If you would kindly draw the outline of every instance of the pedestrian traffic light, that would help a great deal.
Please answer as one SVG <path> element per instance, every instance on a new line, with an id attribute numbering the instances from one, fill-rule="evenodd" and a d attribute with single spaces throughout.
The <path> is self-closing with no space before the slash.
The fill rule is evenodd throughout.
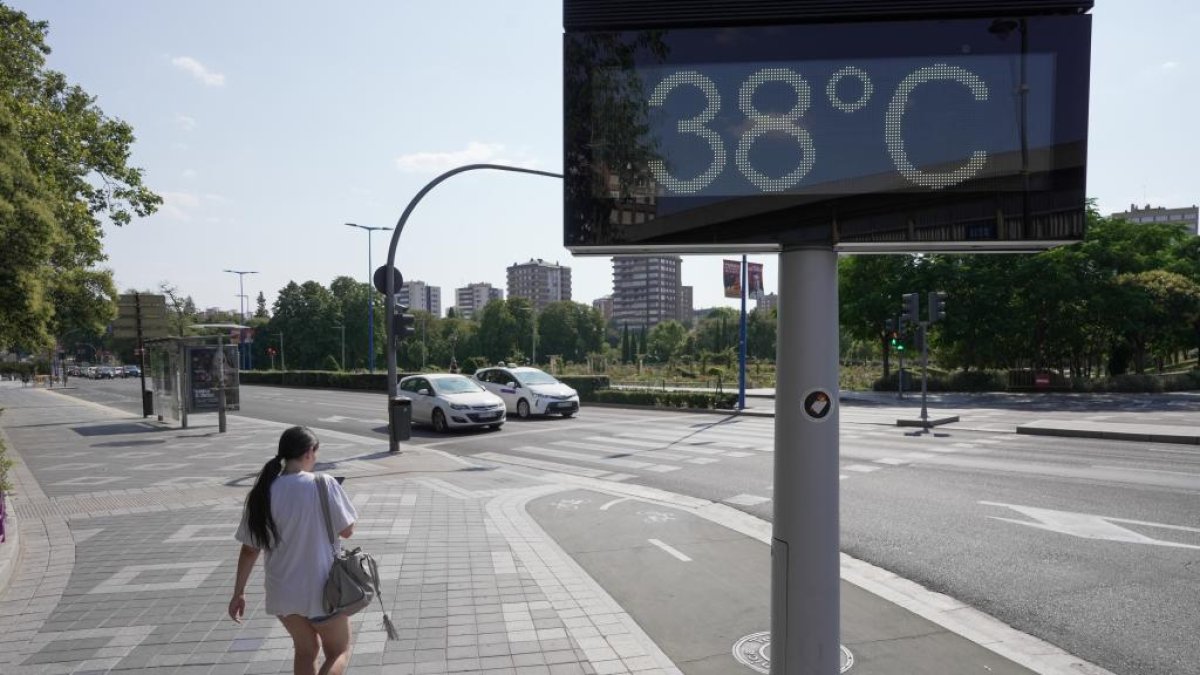
<path id="1" fill-rule="evenodd" d="M 915 323 L 919 322 L 919 293 L 908 293 L 902 295 L 901 323 Z"/>
<path id="2" fill-rule="evenodd" d="M 410 336 L 415 334 L 415 319 L 414 315 L 408 313 L 409 307 L 405 305 L 397 304 L 395 307 L 395 313 L 393 317 L 393 333 L 395 342 L 398 342 Z"/>
<path id="3" fill-rule="evenodd" d="M 930 323 L 937 322 L 945 317 L 945 304 L 946 292 L 931 291 L 928 296 L 929 318 Z"/>

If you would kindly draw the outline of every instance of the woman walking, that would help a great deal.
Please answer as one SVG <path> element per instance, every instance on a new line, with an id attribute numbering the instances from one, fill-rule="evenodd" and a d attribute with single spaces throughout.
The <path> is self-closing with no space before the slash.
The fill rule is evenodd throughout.
<path id="1" fill-rule="evenodd" d="M 294 641 L 294 672 L 298 675 L 341 675 L 348 664 L 351 639 L 349 617 L 344 615 L 324 615 L 322 598 L 323 588 L 334 560 L 318 490 L 326 489 L 334 529 L 343 539 L 351 536 L 357 513 L 339 484 L 331 480 L 320 481 L 312 471 L 320 442 L 311 430 L 298 426 L 287 429 L 280 438 L 277 455 L 264 466 L 248 496 L 236 538 L 242 545 L 238 560 L 235 587 L 228 611 L 234 621 L 240 623 L 246 607 L 245 586 L 261 551 L 265 551 L 265 610 L 280 619 Z M 315 661 L 322 651 L 325 659 L 318 671 Z"/>

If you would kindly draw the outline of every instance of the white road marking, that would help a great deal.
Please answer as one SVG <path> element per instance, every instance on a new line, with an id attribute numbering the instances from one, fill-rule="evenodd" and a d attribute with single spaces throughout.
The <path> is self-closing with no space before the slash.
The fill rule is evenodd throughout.
<path id="1" fill-rule="evenodd" d="M 876 463 L 888 465 L 897 466 L 908 464 L 909 462 L 908 460 L 896 458 L 892 458 L 888 457 L 890 458 L 885 458 L 874 460 Z"/>
<path id="2" fill-rule="evenodd" d="M 1065 511 L 1061 511 L 1009 504 L 981 501 L 980 504 L 1012 509 L 1037 521 L 1033 522 L 989 516 L 993 519 L 1082 538 L 1200 550 L 1200 546 L 1152 538 L 1115 524 L 1120 523 L 1178 531 L 1200 533 L 1200 528 L 1149 522 Z"/>
<path id="3" fill-rule="evenodd" d="M 632 498 L 626 497 L 615 499 L 602 505 L 599 510 L 604 511 L 608 510 L 612 506 L 625 501 L 628 501 Z"/>
<path id="4" fill-rule="evenodd" d="M 870 473 L 878 470 L 882 467 L 858 464 L 854 464 L 843 467 L 847 470 L 863 473 Z"/>
<path id="5" fill-rule="evenodd" d="M 650 457 L 675 461 L 681 461 L 688 458 L 684 455 L 663 450 L 653 450 L 642 448 L 631 448 L 574 441 L 554 441 L 553 445 L 586 450 L 592 450 L 614 455 L 631 455 L 652 452 Z"/>
<path id="6" fill-rule="evenodd" d="M 666 552 L 670 555 L 684 562 L 690 562 L 693 560 L 681 552 L 660 540 L 651 538 L 648 542 Z"/>
<path id="7" fill-rule="evenodd" d="M 487 452 L 475 454 L 473 457 L 503 463 L 518 465 L 550 472 L 571 474 L 594 478 L 599 478 L 604 476 L 609 472 L 601 470 L 518 456 L 508 455 L 500 453 Z"/>
<path id="8" fill-rule="evenodd" d="M 520 446 L 512 449 L 514 451 L 556 458 L 623 468 L 628 469 L 638 469 L 663 473 L 680 469 L 682 467 L 671 465 L 662 465 L 622 458 L 616 458 L 600 457 L 579 452 L 574 452 L 534 446 Z"/>
<path id="9" fill-rule="evenodd" d="M 1130 471 L 1176 475 L 1186 476 L 1196 478 L 1200 478 L 1200 473 L 1177 471 L 1149 469 L 1135 467 L 1121 466 L 1097 465 L 1093 465 L 1093 468 L 1102 469 L 1108 469 L 1126 471 Z"/>
<path id="10" fill-rule="evenodd" d="M 770 501 L 772 500 L 770 498 L 746 494 L 741 494 L 722 500 L 726 503 L 736 505 L 751 506 Z"/>
<path id="11" fill-rule="evenodd" d="M 929 459 L 935 456 L 935 455 L 929 453 L 921 452 L 911 452 L 913 453 L 908 453 L 902 456 L 903 458 L 916 461 L 917 460 L 922 460 Z"/>

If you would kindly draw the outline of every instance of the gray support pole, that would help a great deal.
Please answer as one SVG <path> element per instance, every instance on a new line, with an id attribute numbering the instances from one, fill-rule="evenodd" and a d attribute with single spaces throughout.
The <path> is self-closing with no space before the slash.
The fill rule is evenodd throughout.
<path id="1" fill-rule="evenodd" d="M 775 429 L 773 540 L 772 544 L 771 675 L 836 675 L 840 668 L 839 444 L 837 255 L 830 247 L 789 250 L 780 253 L 780 301 L 778 315 L 777 386 Z M 821 405 L 821 391 L 830 397 Z"/>

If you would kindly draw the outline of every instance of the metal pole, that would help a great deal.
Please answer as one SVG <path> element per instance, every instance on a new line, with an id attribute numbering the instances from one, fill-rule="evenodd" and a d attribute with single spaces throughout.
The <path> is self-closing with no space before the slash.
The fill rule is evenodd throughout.
<path id="1" fill-rule="evenodd" d="M 140 293 L 135 293 L 135 303 L 137 322 L 137 338 L 139 358 L 140 392 L 141 390 L 143 416 L 144 418 L 150 415 L 151 411 L 146 409 L 145 400 L 145 394 L 146 390 L 145 377 L 146 364 L 141 312 Z"/>
<path id="2" fill-rule="evenodd" d="M 345 325 L 340 325 L 339 327 L 341 331 L 341 366 L 343 371 L 346 370 L 346 362 L 345 339 Z"/>
<path id="3" fill-rule="evenodd" d="M 218 367 L 218 411 L 219 433 L 225 433 L 227 428 L 225 379 L 223 338 L 218 337 L 217 351 Z"/>
<path id="4" fill-rule="evenodd" d="M 531 348 L 532 356 L 532 364 L 535 368 L 538 361 L 536 361 L 537 335 L 537 318 L 536 307 L 531 306 L 532 324 L 532 344 Z"/>
<path id="5" fill-rule="evenodd" d="M 447 171 L 430 181 L 413 197 L 400 217 L 394 230 L 389 247 L 387 262 L 388 271 L 385 275 L 386 292 L 385 297 L 386 314 L 389 318 L 394 315 L 395 301 L 395 278 L 391 271 L 395 265 L 399 238 L 408 219 L 416 206 L 426 194 L 439 184 L 454 175 L 468 171 L 482 169 L 490 169 L 562 178 L 562 174 L 495 164 L 470 164 Z M 389 398 L 397 395 L 397 361 L 394 346 L 394 323 L 390 320 L 386 322 L 387 334 L 387 383 Z M 395 433 L 389 433 L 389 448 L 392 453 L 399 452 L 399 444 Z"/>
<path id="6" fill-rule="evenodd" d="M 899 360 L 898 393 L 898 398 L 903 399 L 904 390 L 903 389 L 903 376 L 904 352 L 903 348 L 898 350 Z M 904 328 L 899 317 L 897 317 L 898 335 L 901 335 L 901 345 L 903 342 Z"/>
<path id="7" fill-rule="evenodd" d="M 368 364 L 368 369 L 370 373 L 374 373 L 375 363 L 374 334 L 374 321 L 373 316 L 374 300 L 374 296 L 371 290 L 373 269 L 372 268 L 371 243 L 373 230 L 368 229 L 368 273 L 367 277 L 368 291 L 368 335 L 369 339 Z"/>
<path id="8" fill-rule="evenodd" d="M 778 315 L 777 384 L 774 467 L 775 496 L 772 540 L 771 675 L 833 675 L 840 670 L 839 486 L 838 315 L 837 256 L 831 247 L 786 250 L 780 254 L 780 299 Z"/>
<path id="9" fill-rule="evenodd" d="M 741 305 L 739 331 L 739 383 L 738 406 L 739 410 L 745 410 L 745 386 L 747 327 L 747 313 L 746 309 L 747 299 L 747 280 L 748 276 L 747 261 L 747 256 L 743 253 L 740 271 L 740 297 Z"/>
<path id="10" fill-rule="evenodd" d="M 922 397 L 921 418 L 924 428 L 929 429 L 926 400 L 927 394 L 928 349 L 927 340 L 927 330 L 928 322 L 922 321 L 919 325 L 920 336 L 922 345 Z"/>

